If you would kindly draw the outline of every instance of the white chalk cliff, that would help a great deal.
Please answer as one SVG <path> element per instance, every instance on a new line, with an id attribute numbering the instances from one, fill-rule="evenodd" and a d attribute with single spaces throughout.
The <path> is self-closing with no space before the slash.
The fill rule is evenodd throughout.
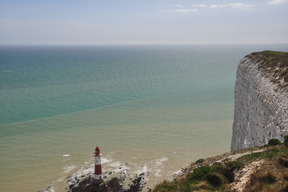
<path id="1" fill-rule="evenodd" d="M 278 56 L 277 52 L 266 51 L 268 52 L 253 53 L 243 58 L 238 65 L 235 89 L 235 96 L 234 117 L 231 150 L 233 151 L 245 148 L 264 145 L 268 143 L 269 139 L 276 138 L 283 142 L 283 137 L 288 134 L 288 88 L 287 84 L 288 68 L 288 58 L 286 53 L 280 53 L 281 57 L 273 58 Z"/>

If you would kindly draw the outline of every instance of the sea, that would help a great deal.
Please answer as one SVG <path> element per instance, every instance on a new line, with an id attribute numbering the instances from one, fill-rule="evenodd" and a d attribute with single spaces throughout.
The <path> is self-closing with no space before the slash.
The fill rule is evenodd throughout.
<path id="1" fill-rule="evenodd" d="M 102 157 L 102 168 L 104 173 L 125 166 L 132 176 L 145 171 L 147 185 L 152 187 L 161 181 L 171 179 L 180 170 L 198 159 L 216 155 L 230 151 L 234 105 L 234 89 L 237 65 L 240 59 L 251 52 L 270 50 L 288 51 L 288 44 L 272 45 L 109 45 L 87 46 L 0 46 L 0 191 L 19 192 L 48 191 L 65 192 L 67 187 L 66 178 L 80 170 L 93 168 L 93 153 L 96 146 L 100 146 Z"/>

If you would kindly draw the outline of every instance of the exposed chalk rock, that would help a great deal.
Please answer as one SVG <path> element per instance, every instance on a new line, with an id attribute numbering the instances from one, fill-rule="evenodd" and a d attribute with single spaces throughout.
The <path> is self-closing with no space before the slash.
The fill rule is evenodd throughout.
<path id="1" fill-rule="evenodd" d="M 231 150 L 233 151 L 245 148 L 264 145 L 268 143 L 269 139 L 275 138 L 283 141 L 285 135 L 288 135 L 288 88 L 287 84 L 288 70 L 288 54 L 279 52 L 265 51 L 267 52 L 253 53 L 243 58 L 240 62 L 237 69 L 237 74 L 235 88 L 235 96 L 234 117 Z"/>

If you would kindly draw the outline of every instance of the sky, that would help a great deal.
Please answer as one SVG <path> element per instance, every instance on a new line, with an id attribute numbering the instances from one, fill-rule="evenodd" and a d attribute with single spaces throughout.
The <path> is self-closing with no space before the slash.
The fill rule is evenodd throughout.
<path id="1" fill-rule="evenodd" d="M 0 45 L 88 45 L 111 44 L 269 44 L 288 43 L 288 0 L 177 0 L 0 0 Z"/>

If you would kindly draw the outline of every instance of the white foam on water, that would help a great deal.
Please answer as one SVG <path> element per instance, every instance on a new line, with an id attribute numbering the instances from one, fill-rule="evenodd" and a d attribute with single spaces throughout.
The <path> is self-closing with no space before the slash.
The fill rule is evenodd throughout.
<path id="1" fill-rule="evenodd" d="M 156 166 L 161 166 L 163 163 L 164 162 L 168 161 L 168 157 L 163 157 L 159 159 L 156 159 L 155 162 Z"/>
<path id="2" fill-rule="evenodd" d="M 161 177 L 163 175 L 160 174 L 162 170 L 163 169 L 155 169 L 154 172 L 155 172 L 154 175 L 156 177 Z"/>
<path id="3" fill-rule="evenodd" d="M 169 160 L 168 157 L 163 157 L 159 159 L 156 159 L 153 166 L 153 173 L 155 177 L 161 177 L 162 175 L 160 174 L 162 171 L 164 165 L 163 164 Z"/>
<path id="4" fill-rule="evenodd" d="M 70 165 L 64 167 L 64 173 L 68 173 L 77 168 L 77 166 L 75 165 L 71 165 L 69 166 Z"/>
<path id="5" fill-rule="evenodd" d="M 114 167 L 118 167 L 122 166 L 122 163 L 118 161 L 110 163 L 109 162 L 109 166 Z"/>
<path id="6" fill-rule="evenodd" d="M 78 174 L 78 176 L 87 175 L 92 174 L 94 170 L 94 167 L 89 167 L 91 168 L 83 168 L 77 172 Z"/>
<path id="7" fill-rule="evenodd" d="M 110 159 L 101 157 L 101 164 L 104 164 L 112 162 L 112 160 Z"/>
<path id="8" fill-rule="evenodd" d="M 177 171 L 173 173 L 172 172 L 172 177 L 175 178 L 178 176 L 182 175 L 183 173 L 183 171 L 181 170 L 179 170 Z"/>
<path id="9" fill-rule="evenodd" d="M 44 192 L 56 192 L 53 186 L 49 186 Z"/>
<path id="10" fill-rule="evenodd" d="M 64 181 L 64 177 L 58 179 L 55 181 L 59 182 L 63 182 Z"/>
<path id="11" fill-rule="evenodd" d="M 149 169 L 147 164 L 146 164 L 144 165 L 140 168 L 140 169 L 136 171 L 136 174 L 147 173 L 149 172 Z"/>
<path id="12" fill-rule="evenodd" d="M 85 168 L 83 167 L 81 168 L 67 178 L 68 185 L 77 183 L 83 176 L 87 176 L 92 174 L 93 173 L 93 169 L 92 167 L 88 168 Z"/>
<path id="13" fill-rule="evenodd" d="M 108 161 L 104 168 L 105 169 L 103 175 L 104 175 L 108 176 L 112 174 L 119 173 L 121 172 L 122 173 L 128 174 L 129 170 L 130 172 L 130 167 L 126 166 L 125 164 L 120 162 L 121 161 L 117 161 L 113 162 L 113 160 Z"/>

